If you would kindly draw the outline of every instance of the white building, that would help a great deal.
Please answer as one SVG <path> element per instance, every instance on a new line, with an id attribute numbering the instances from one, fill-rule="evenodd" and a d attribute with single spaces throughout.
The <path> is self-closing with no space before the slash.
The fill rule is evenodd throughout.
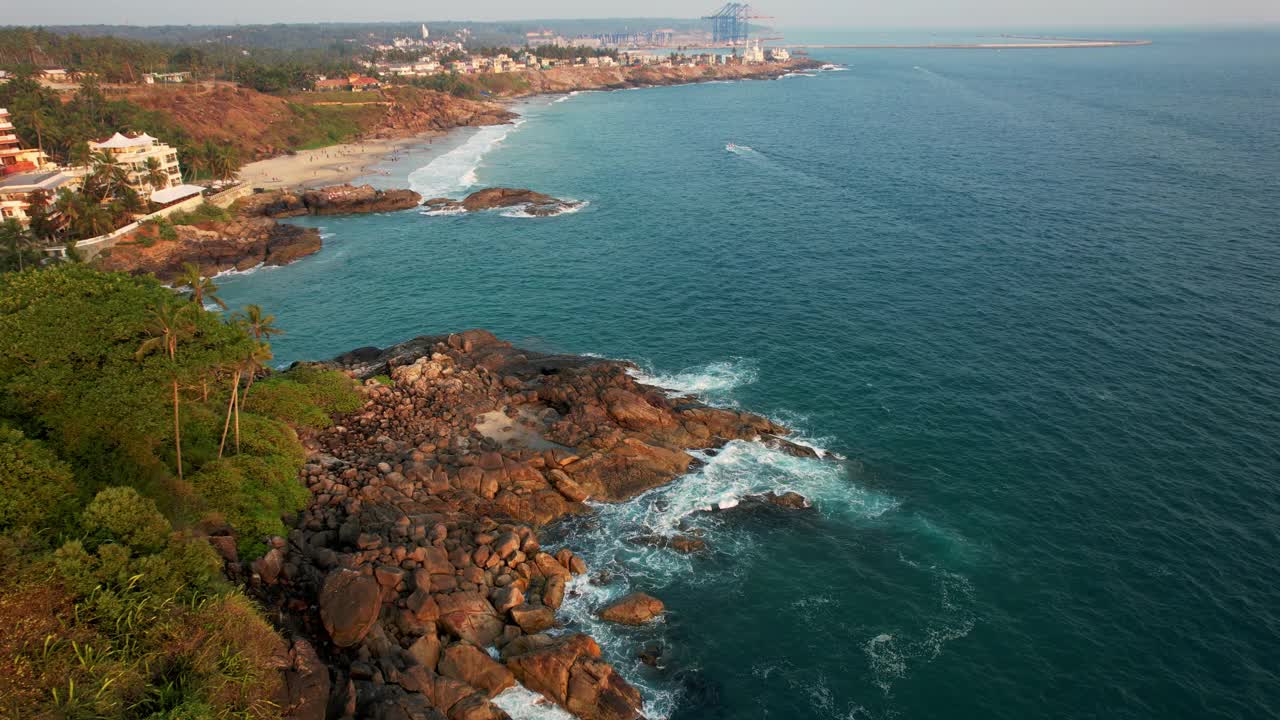
<path id="1" fill-rule="evenodd" d="M 100 142 L 89 141 L 90 151 L 108 153 L 128 172 L 128 185 L 144 197 L 150 197 L 155 192 L 182 186 L 182 181 L 178 157 L 175 149 L 146 134 L 130 137 L 117 132 L 110 139 Z M 149 178 L 148 162 L 151 158 L 157 161 L 164 179 L 153 183 Z"/>
<path id="2" fill-rule="evenodd" d="M 754 41 L 746 45 L 743 51 L 743 62 L 749 64 L 763 63 L 765 60 L 764 52 L 758 41 Z"/>
<path id="3" fill-rule="evenodd" d="M 55 169 L 47 171 L 37 171 L 11 174 L 0 179 L 0 220 L 15 219 L 24 227 L 29 225 L 30 208 L 34 193 L 41 191 L 46 192 L 47 202 L 51 202 L 61 188 L 76 192 L 82 183 L 82 174 L 68 169 Z"/>

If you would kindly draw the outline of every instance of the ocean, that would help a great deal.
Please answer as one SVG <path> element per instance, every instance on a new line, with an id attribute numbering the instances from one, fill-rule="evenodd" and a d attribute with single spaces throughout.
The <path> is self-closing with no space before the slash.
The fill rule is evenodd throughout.
<path id="1" fill-rule="evenodd" d="M 436 216 L 413 212 L 297 220 L 323 229 L 325 250 L 293 265 L 218 278 L 228 304 L 261 303 L 288 333 L 273 340 L 277 362 L 328 358 L 357 346 L 389 344 L 418 335 L 482 327 L 525 347 L 633 359 L 652 383 L 783 420 L 825 456 L 804 461 L 744 442 L 705 455 L 699 472 L 589 519 L 552 529 L 614 581 L 606 586 L 578 581 L 566 610 L 571 629 L 589 630 L 645 697 L 650 716 L 675 720 L 749 718 L 1262 718 L 1280 713 L 1280 70 L 1280 31 L 1117 33 L 1153 38 L 1151 47 L 1017 51 L 813 50 L 815 57 L 844 67 L 787 78 L 539 98 L 521 105 L 519 124 L 465 131 L 387 162 L 373 182 L 455 197 L 488 185 L 524 187 L 589 203 L 578 212 L 540 219 L 507 212 Z M 670 610 L 664 622 L 636 629 L 602 626 L 590 614 L 601 602 L 635 588 L 662 598 Z M 696 514 L 696 509 L 768 489 L 796 489 L 814 502 L 812 512 Z M 634 531 L 672 532 L 681 525 L 701 529 L 712 552 L 689 557 L 624 541 Z M 512 695 L 504 700 L 518 719 L 558 715 Z M 643 647 L 661 646 L 659 668 L 636 659 Z"/>

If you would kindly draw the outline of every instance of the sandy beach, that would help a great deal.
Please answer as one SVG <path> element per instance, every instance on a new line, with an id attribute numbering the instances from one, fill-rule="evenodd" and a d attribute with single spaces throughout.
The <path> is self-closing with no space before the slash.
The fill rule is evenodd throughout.
<path id="1" fill-rule="evenodd" d="M 317 149 L 300 151 L 250 163 L 242 167 L 239 172 L 240 179 L 253 187 L 272 189 L 285 188 L 304 188 L 344 183 L 369 174 L 374 166 L 409 147 L 444 136 L 444 132 L 433 131 L 404 138 L 367 140 L 330 146 Z"/>

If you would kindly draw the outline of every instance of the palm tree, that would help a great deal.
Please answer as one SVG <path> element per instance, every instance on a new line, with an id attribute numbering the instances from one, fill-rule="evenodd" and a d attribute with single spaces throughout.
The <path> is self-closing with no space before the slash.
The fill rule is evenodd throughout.
<path id="1" fill-rule="evenodd" d="M 284 331 L 274 326 L 275 315 L 264 315 L 264 311 L 259 305 L 249 304 L 244 307 L 242 314 L 238 315 L 237 319 L 243 328 L 256 340 L 260 342 L 267 341 L 273 335 L 284 334 Z"/>
<path id="2" fill-rule="evenodd" d="M 146 161 L 145 166 L 145 174 L 144 179 L 153 191 L 165 188 L 169 181 L 168 176 L 157 158 L 153 157 L 149 157 Z"/>
<path id="3" fill-rule="evenodd" d="M 150 324 L 146 330 L 150 337 L 143 341 L 135 354 L 135 358 L 139 361 L 159 349 L 167 358 L 170 364 L 176 460 L 179 480 L 183 479 L 181 447 L 180 416 L 179 412 L 180 404 L 176 355 L 180 338 L 194 330 L 194 325 L 190 318 L 190 305 L 161 302 L 151 310 Z"/>
<path id="4" fill-rule="evenodd" d="M 234 413 L 234 438 L 236 453 L 240 452 L 240 407 L 248 392 L 248 385 L 238 397 L 237 393 L 240 380 L 244 374 L 248 373 L 251 384 L 254 377 L 265 368 L 265 363 L 273 358 L 269 344 L 261 342 L 255 342 L 252 348 L 236 367 L 232 387 L 232 396 L 229 401 L 227 418 L 224 424 L 224 430 L 218 456 L 221 457 L 226 440 L 227 432 Z"/>
<path id="5" fill-rule="evenodd" d="M 128 172 L 125 167 L 117 162 L 115 158 L 109 152 L 103 151 L 92 155 L 93 168 L 89 177 L 89 185 L 98 192 L 94 193 L 99 201 L 113 198 L 128 182 Z"/>
<path id="6" fill-rule="evenodd" d="M 264 360 L 270 360 L 270 349 L 267 341 L 274 335 L 284 334 L 284 331 L 274 325 L 275 315 L 265 315 L 261 307 L 255 304 L 249 304 L 244 307 L 243 313 L 236 316 L 236 321 L 261 345 L 265 347 L 268 356 Z M 264 368 L 260 363 L 258 367 L 249 367 L 249 379 L 242 394 L 241 403 L 245 399 L 259 371 Z"/>
<path id="7" fill-rule="evenodd" d="M 10 218 L 0 224 L 0 240 L 9 252 L 12 264 L 20 271 L 25 269 L 26 259 L 34 246 L 34 240 L 30 232 L 21 226 L 16 219 Z"/>
<path id="8" fill-rule="evenodd" d="M 198 306 L 203 308 L 206 299 L 225 310 L 227 306 L 216 294 L 218 287 L 211 278 L 206 277 L 202 274 L 201 270 L 196 264 L 188 262 L 183 264 L 183 271 L 178 278 L 178 282 L 190 289 L 190 299 Z"/>
<path id="9" fill-rule="evenodd" d="M 234 370 L 229 401 L 218 453 L 219 460 L 223 455 L 226 440 L 232 417 L 234 411 L 236 420 L 236 445 L 237 453 L 239 450 L 239 410 L 238 406 L 239 396 L 239 384 L 242 370 L 242 366 L 237 366 Z"/>

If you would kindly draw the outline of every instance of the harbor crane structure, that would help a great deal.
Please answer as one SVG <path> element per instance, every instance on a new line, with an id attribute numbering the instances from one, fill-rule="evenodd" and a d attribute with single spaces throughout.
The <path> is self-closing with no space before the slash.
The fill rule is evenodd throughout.
<path id="1" fill-rule="evenodd" d="M 744 3 L 730 2 L 723 6 L 714 13 L 701 19 L 712 21 L 713 42 L 718 45 L 725 44 L 733 46 L 745 44 L 749 38 L 751 20 L 760 19 L 770 19 L 770 16 L 759 15 L 750 5 Z"/>

